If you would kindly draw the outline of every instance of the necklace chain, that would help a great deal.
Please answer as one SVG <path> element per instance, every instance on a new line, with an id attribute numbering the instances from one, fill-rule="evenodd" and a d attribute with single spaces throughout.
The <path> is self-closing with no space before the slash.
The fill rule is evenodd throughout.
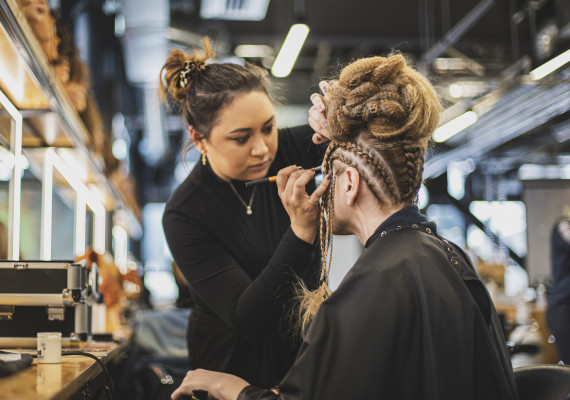
<path id="1" fill-rule="evenodd" d="M 251 208 L 254 198 L 256 192 L 257 186 L 254 187 L 248 203 L 247 204 L 239 194 L 231 182 L 228 182 L 232 190 L 243 205 L 246 209 L 246 213 L 247 215 L 251 215 L 253 213 Z"/>

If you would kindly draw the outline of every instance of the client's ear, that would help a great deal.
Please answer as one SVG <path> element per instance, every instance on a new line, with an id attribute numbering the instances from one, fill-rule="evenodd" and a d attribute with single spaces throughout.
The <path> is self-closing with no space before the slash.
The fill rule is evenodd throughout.
<path id="1" fill-rule="evenodd" d="M 358 192 L 361 178 L 359 172 L 355 168 L 351 167 L 347 167 L 344 173 L 345 177 L 345 187 L 343 188 L 346 196 L 347 205 L 351 206 L 354 205 Z"/>
<path id="2" fill-rule="evenodd" d="M 205 148 L 203 142 L 204 138 L 193 126 L 189 126 L 189 134 L 193 143 L 197 149 L 201 152 L 204 152 Z"/>

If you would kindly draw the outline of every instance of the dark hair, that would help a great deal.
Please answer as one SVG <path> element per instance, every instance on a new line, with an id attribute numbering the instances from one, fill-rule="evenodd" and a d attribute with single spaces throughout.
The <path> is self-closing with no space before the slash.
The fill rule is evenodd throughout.
<path id="1" fill-rule="evenodd" d="M 203 38 L 202 43 L 204 48 L 189 54 L 177 49 L 172 50 L 161 70 L 160 83 L 160 90 L 163 99 L 167 97 L 179 104 L 183 118 L 189 126 L 193 126 L 202 138 L 208 138 L 222 107 L 230 104 L 237 95 L 257 91 L 265 93 L 270 97 L 269 90 L 269 81 L 267 71 L 252 64 L 241 65 L 228 63 L 216 63 L 206 64 L 206 60 L 214 55 L 208 38 Z"/>

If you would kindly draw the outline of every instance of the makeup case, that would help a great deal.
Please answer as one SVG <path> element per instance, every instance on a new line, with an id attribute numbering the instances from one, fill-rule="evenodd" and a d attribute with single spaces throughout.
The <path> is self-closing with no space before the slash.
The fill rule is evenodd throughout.
<path id="1" fill-rule="evenodd" d="M 98 271 L 95 264 L 90 269 L 83 263 L 76 263 L 72 261 L 43 261 L 29 260 L 11 261 L 0 261 L 0 347 L 34 347 L 37 332 L 62 332 L 63 345 L 72 342 L 87 341 L 91 336 L 91 305 L 98 300 Z"/>

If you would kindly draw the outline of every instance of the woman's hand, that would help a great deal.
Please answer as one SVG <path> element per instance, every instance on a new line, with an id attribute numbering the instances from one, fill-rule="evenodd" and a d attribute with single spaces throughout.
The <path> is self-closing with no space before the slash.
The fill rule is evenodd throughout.
<path id="1" fill-rule="evenodd" d="M 315 132 L 312 139 L 315 144 L 321 144 L 330 140 L 330 136 L 329 134 L 325 111 L 329 98 L 327 93 L 329 88 L 327 82 L 321 81 L 319 85 L 323 94 L 313 93 L 310 97 L 310 99 L 313 104 L 309 111 L 309 124 Z"/>
<path id="2" fill-rule="evenodd" d="M 313 243 L 318 229 L 320 213 L 318 203 L 320 197 L 324 194 L 330 183 L 330 177 L 325 177 L 321 183 L 311 195 L 307 194 L 305 187 L 315 175 L 315 169 L 305 170 L 299 168 L 301 167 L 291 166 L 279 171 L 276 182 L 278 187 L 278 192 L 286 211 L 291 219 L 291 227 L 296 236 L 302 240 L 309 243 Z"/>
<path id="3" fill-rule="evenodd" d="M 201 390 L 209 393 L 209 399 L 224 400 L 236 400 L 239 394 L 249 383 L 242 379 L 236 376 L 228 374 L 200 369 L 188 371 L 179 388 L 174 391 L 171 397 L 172 400 L 184 400 L 192 398 L 193 391 Z"/>

